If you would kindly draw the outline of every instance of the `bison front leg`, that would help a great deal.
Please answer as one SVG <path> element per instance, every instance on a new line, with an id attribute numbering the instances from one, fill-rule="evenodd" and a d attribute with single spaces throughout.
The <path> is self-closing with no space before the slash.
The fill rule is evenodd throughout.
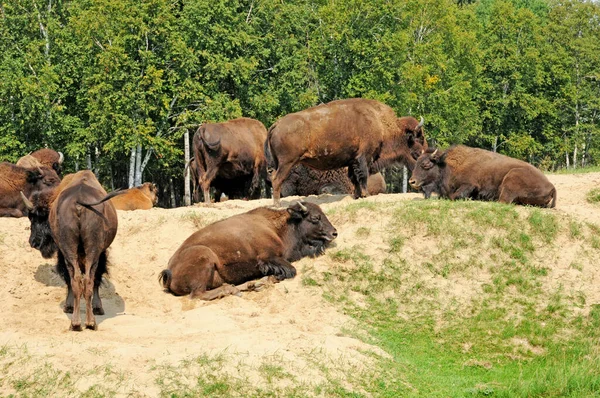
<path id="1" fill-rule="evenodd" d="M 355 199 L 368 196 L 367 184 L 368 176 L 368 170 L 367 163 L 365 158 L 361 156 L 354 161 L 348 168 L 348 175 L 350 179 L 354 185 L 355 191 L 354 195 Z"/>
<path id="2" fill-rule="evenodd" d="M 277 257 L 266 260 L 258 262 L 259 271 L 265 276 L 273 275 L 276 279 L 280 281 L 285 279 L 294 278 L 296 275 L 296 270 L 294 266 L 288 261 L 280 257 Z"/>

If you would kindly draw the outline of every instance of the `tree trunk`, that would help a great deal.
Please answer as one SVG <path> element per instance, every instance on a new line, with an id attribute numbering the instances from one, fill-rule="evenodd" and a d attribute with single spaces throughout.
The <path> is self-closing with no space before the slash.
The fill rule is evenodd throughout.
<path id="1" fill-rule="evenodd" d="M 407 193 L 408 182 L 408 178 L 407 167 L 405 166 L 403 166 L 403 172 L 402 170 L 403 175 L 403 179 L 402 190 L 403 193 Z"/>
<path id="2" fill-rule="evenodd" d="M 569 154 L 567 150 L 565 153 L 566 157 L 566 168 L 568 169 L 570 166 L 569 158 Z"/>
<path id="3" fill-rule="evenodd" d="M 176 201 L 174 188 L 173 179 L 171 178 L 169 178 L 169 187 L 170 191 L 171 207 L 173 208 L 177 207 L 176 205 Z"/>
<path id="4" fill-rule="evenodd" d="M 189 131 L 186 128 L 184 135 L 184 157 L 186 168 L 185 166 L 184 181 L 184 206 L 191 206 L 190 183 L 190 168 L 188 167 L 190 159 Z"/>
<path id="5" fill-rule="evenodd" d="M 574 170 L 577 166 L 577 152 L 578 146 L 579 145 L 575 144 L 573 154 L 573 168 Z"/>
<path id="6" fill-rule="evenodd" d="M 92 170 L 92 167 L 91 154 L 89 151 L 86 156 L 87 166 L 87 168 L 88 170 Z"/>
<path id="7" fill-rule="evenodd" d="M 142 148 L 141 144 L 138 144 L 136 150 L 136 159 L 134 182 L 134 186 L 140 186 L 142 183 Z"/>
<path id="8" fill-rule="evenodd" d="M 495 154 L 497 151 L 498 141 L 498 137 L 496 136 L 494 139 L 493 148 L 492 146 L 492 150 Z"/>
<path id="9" fill-rule="evenodd" d="M 130 188 L 134 187 L 135 168 L 136 152 L 136 148 L 132 147 L 131 151 L 130 160 L 129 175 L 128 188 Z"/>

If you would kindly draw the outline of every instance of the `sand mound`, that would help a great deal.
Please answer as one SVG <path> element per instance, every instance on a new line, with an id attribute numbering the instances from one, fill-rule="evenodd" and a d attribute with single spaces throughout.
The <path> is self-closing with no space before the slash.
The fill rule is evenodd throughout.
<path id="1" fill-rule="evenodd" d="M 306 364 L 313 352 L 319 352 L 329 358 L 340 358 L 356 366 L 369 366 L 368 352 L 386 355 L 376 348 L 344 335 L 343 328 L 353 328 L 354 321 L 325 301 L 317 290 L 303 287 L 301 275 L 303 267 L 323 268 L 327 266 L 327 258 L 305 259 L 296 264 L 300 276 L 259 292 L 249 292 L 240 297 L 228 297 L 212 302 L 193 301 L 186 297 L 175 297 L 162 291 L 157 279 L 158 273 L 165 268 L 171 255 L 190 234 L 207 224 L 273 202 L 266 199 L 254 201 L 231 201 L 210 205 L 198 205 L 186 208 L 125 212 L 119 211 L 119 232 L 109 252 L 110 274 L 101 290 L 106 315 L 98 317 L 99 331 L 69 332 L 69 316 L 61 311 L 66 292 L 65 285 L 54 270 L 54 260 L 44 260 L 39 252 L 29 247 L 29 219 L 0 218 L 0 272 L 3 277 L 0 299 L 4 305 L 0 333 L 0 346 L 27 347 L 28 354 L 48 362 L 58 369 L 95 369 L 99 363 L 109 364 L 124 374 L 126 380 L 118 390 L 122 394 L 155 395 L 159 392 L 152 369 L 159 364 L 176 364 L 183 359 L 203 354 L 216 355 L 224 352 L 240 356 L 247 365 L 261 364 L 267 357 L 275 357 L 290 364 L 289 368 L 297 370 L 296 379 L 317 382 L 321 376 Z M 559 191 L 557 211 L 571 214 L 583 221 L 600 223 L 600 214 L 595 206 L 584 201 L 587 190 L 600 185 L 600 172 L 580 175 L 555 175 L 549 177 Z M 351 197 L 335 196 L 309 197 L 328 211 L 352 202 Z M 388 194 L 366 199 L 378 203 L 421 198 L 417 194 Z M 340 232 L 337 247 L 351 247 L 362 242 L 358 234 Z M 83 391 L 98 381 L 96 376 L 80 378 L 76 387 Z M 368 223 L 375 233 L 386 233 L 383 228 L 378 232 L 377 225 L 386 225 L 386 219 L 369 219 Z M 15 377 L 27 369 L 8 367 Z M 554 278 L 569 277 L 567 270 Z M 40 365 L 33 361 L 22 366 Z M 285 198 L 283 206 L 294 199 Z M 236 363 L 227 364 L 235 369 Z"/>

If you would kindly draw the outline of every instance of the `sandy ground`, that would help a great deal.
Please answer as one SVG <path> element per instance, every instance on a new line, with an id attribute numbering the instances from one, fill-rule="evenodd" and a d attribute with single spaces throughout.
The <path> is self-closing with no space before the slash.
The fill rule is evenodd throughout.
<path id="1" fill-rule="evenodd" d="M 54 260 L 44 260 L 39 252 L 29 247 L 29 219 L 0 218 L 0 273 L 2 280 L 0 295 L 3 311 L 0 327 L 0 346 L 26 347 L 29 354 L 42 359 L 63 370 L 93 368 L 99 361 L 111 364 L 127 376 L 120 393 L 153 396 L 160 392 L 154 381 L 157 375 L 148 370 L 159 364 L 176 364 L 183 359 L 203 354 L 215 355 L 225 352 L 240 356 L 248 365 L 259 364 L 267 357 L 274 357 L 292 364 L 292 368 L 299 369 L 297 378 L 317 381 L 320 376 L 312 373 L 306 361 L 312 352 L 322 352 L 329 358 L 340 358 L 354 364 L 369 364 L 364 352 L 378 350 L 342 333 L 343 329 L 353 326 L 353 321 L 322 299 L 316 290 L 302 287 L 301 274 L 304 266 L 322 267 L 326 258 L 304 259 L 296 264 L 300 275 L 259 292 L 244 293 L 242 297 L 233 296 L 212 302 L 193 301 L 186 297 L 175 297 L 162 291 L 157 279 L 158 273 L 165 268 L 171 255 L 188 236 L 201 226 L 263 205 L 271 205 L 271 199 L 253 201 L 232 201 L 211 205 L 198 205 L 186 208 L 125 212 L 119 210 L 119 231 L 109 253 L 110 274 L 101 290 L 106 315 L 98 317 L 99 331 L 69 332 L 69 315 L 62 312 L 66 290 L 65 285 L 54 271 Z M 558 190 L 557 211 L 571 214 L 581 220 L 600 224 L 600 214 L 597 207 L 586 202 L 585 195 L 591 188 L 600 187 L 600 173 L 548 176 Z M 351 197 L 335 196 L 309 197 L 327 210 L 350 203 Z M 366 199 L 371 201 L 384 202 L 421 198 L 416 194 L 388 194 Z M 340 232 L 337 247 L 351 247 L 360 241 L 355 235 Z M 91 377 L 78 380 L 78 388 L 84 390 L 98 381 Z M 369 220 L 369 225 L 385 224 L 385 220 Z M 12 367 L 15 377 L 22 371 Z"/>

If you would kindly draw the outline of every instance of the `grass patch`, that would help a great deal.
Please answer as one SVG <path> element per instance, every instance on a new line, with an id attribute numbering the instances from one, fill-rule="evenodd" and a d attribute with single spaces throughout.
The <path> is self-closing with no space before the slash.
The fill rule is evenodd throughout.
<path id="1" fill-rule="evenodd" d="M 582 263 L 592 262 L 596 255 L 591 249 L 600 248 L 596 225 L 583 225 L 572 220 L 561 220 L 552 211 L 492 203 L 436 200 L 431 201 L 400 202 L 385 211 L 391 215 L 384 241 L 389 248 L 378 257 L 366 254 L 363 246 L 343 247 L 327 252 L 332 265 L 326 272 L 311 274 L 311 280 L 322 288 L 324 297 L 356 319 L 369 333 L 366 341 L 378 345 L 392 357 L 378 359 L 379 367 L 372 380 L 360 380 L 360 387 L 373 396 L 414 396 L 443 397 L 486 396 L 600 396 L 600 327 L 600 305 L 592 306 L 587 316 L 574 309 L 586 308 L 586 295 L 580 290 L 568 294 L 563 287 L 548 290 L 548 252 L 560 252 L 559 236 L 583 247 L 583 254 L 569 267 L 583 271 Z M 450 290 L 458 285 L 470 291 L 466 299 Z"/>
<path id="2" fill-rule="evenodd" d="M 598 204 L 600 201 L 600 188 L 594 188 L 587 192 L 586 196 L 586 200 L 590 203 L 594 204 Z"/>

